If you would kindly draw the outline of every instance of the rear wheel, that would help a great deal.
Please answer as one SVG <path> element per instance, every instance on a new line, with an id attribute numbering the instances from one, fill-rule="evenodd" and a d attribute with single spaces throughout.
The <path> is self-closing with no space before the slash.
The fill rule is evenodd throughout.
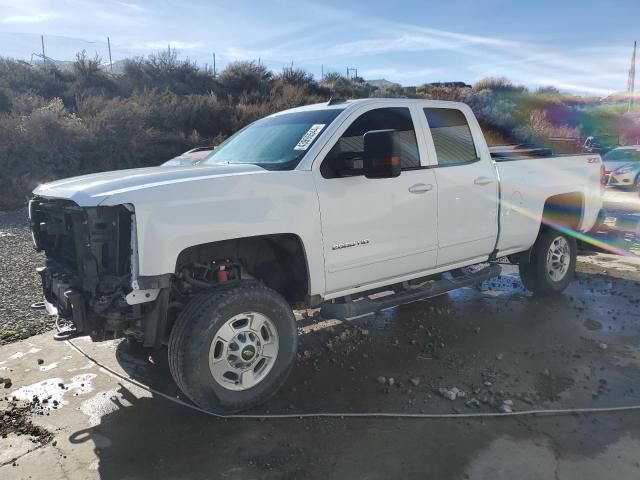
<path id="1" fill-rule="evenodd" d="M 566 288 L 573 277 L 575 269 L 577 245 L 575 239 L 565 234 L 552 229 L 547 229 L 541 233 L 532 248 L 528 260 L 520 262 L 519 269 L 521 278 L 526 288 L 534 293 L 546 295 L 558 294 Z"/>
<path id="2" fill-rule="evenodd" d="M 229 413 L 247 409 L 264 402 L 273 395 L 286 379 L 294 363 L 297 345 L 297 330 L 293 313 L 286 301 L 276 292 L 260 284 L 250 283 L 213 291 L 194 298 L 179 316 L 171 334 L 169 345 L 169 366 L 175 381 L 184 394 L 200 407 L 218 413 Z"/>

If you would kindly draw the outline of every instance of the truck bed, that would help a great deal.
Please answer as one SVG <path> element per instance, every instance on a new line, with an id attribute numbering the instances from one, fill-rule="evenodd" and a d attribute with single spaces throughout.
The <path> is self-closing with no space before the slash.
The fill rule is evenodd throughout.
<path id="1" fill-rule="evenodd" d="M 499 174 L 501 187 L 500 198 L 501 204 L 499 250 L 503 252 L 528 249 L 537 235 L 547 199 L 556 195 L 575 195 L 579 201 L 577 206 L 581 211 L 581 219 L 572 229 L 583 232 L 590 230 L 595 223 L 602 204 L 602 193 L 599 188 L 601 161 L 599 155 L 593 154 L 544 157 L 523 155 L 515 150 L 512 155 L 504 155 L 494 159 Z"/>

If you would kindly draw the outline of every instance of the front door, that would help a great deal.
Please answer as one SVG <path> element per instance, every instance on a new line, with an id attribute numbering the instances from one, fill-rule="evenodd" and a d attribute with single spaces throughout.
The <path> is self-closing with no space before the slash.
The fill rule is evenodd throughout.
<path id="1" fill-rule="evenodd" d="M 320 206 L 325 263 L 327 295 L 375 286 L 377 282 L 384 282 L 435 267 L 437 254 L 437 189 L 433 170 L 422 167 L 416 135 L 410 109 L 405 107 L 371 109 L 357 114 L 346 122 L 348 126 L 314 173 Z M 334 159 L 346 157 L 353 160 L 356 166 L 363 153 L 363 135 L 368 131 L 394 129 L 400 142 L 402 172 L 397 178 L 369 179 L 355 170 L 345 176 L 333 169 Z"/>

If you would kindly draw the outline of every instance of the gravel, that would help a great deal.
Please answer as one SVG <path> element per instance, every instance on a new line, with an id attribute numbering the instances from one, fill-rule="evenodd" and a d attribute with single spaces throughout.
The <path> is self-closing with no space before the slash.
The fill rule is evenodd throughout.
<path id="1" fill-rule="evenodd" d="M 35 252 L 32 247 L 31 235 L 28 225 L 26 208 L 14 211 L 0 213 L 0 345 L 16 341 L 50 330 L 54 328 L 54 318 L 49 316 L 42 310 L 34 310 L 30 308 L 31 304 L 42 300 L 42 294 L 40 278 L 35 269 L 44 263 L 43 255 Z"/>
<path id="2" fill-rule="evenodd" d="M 6 438 L 10 434 L 25 435 L 30 436 L 33 443 L 38 443 L 42 445 L 49 443 L 53 439 L 53 434 L 44 428 L 33 424 L 30 418 L 33 415 L 43 415 L 45 411 L 36 397 L 31 403 L 21 402 L 13 400 L 7 400 L 0 403 L 0 438 Z"/>
<path id="3" fill-rule="evenodd" d="M 438 389 L 438 393 L 443 397 L 449 400 L 453 401 L 459 398 L 466 398 L 466 392 L 455 387 L 449 389 L 442 387 Z"/>

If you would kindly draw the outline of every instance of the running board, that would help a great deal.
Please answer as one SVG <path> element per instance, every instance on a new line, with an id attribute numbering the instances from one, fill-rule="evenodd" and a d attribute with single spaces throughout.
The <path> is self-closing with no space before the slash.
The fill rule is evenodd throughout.
<path id="1" fill-rule="evenodd" d="M 320 313 L 322 318 L 329 319 L 347 319 L 362 316 L 400 305 L 437 296 L 456 289 L 480 283 L 490 278 L 499 276 L 501 272 L 501 266 L 497 264 L 492 264 L 478 271 L 458 276 L 452 276 L 449 272 L 446 278 L 430 282 L 426 285 L 417 287 L 409 287 L 405 281 L 402 288 L 389 288 L 393 293 L 373 299 L 374 295 L 364 296 L 354 299 L 347 297 L 341 302 L 336 301 L 322 303 Z"/>

